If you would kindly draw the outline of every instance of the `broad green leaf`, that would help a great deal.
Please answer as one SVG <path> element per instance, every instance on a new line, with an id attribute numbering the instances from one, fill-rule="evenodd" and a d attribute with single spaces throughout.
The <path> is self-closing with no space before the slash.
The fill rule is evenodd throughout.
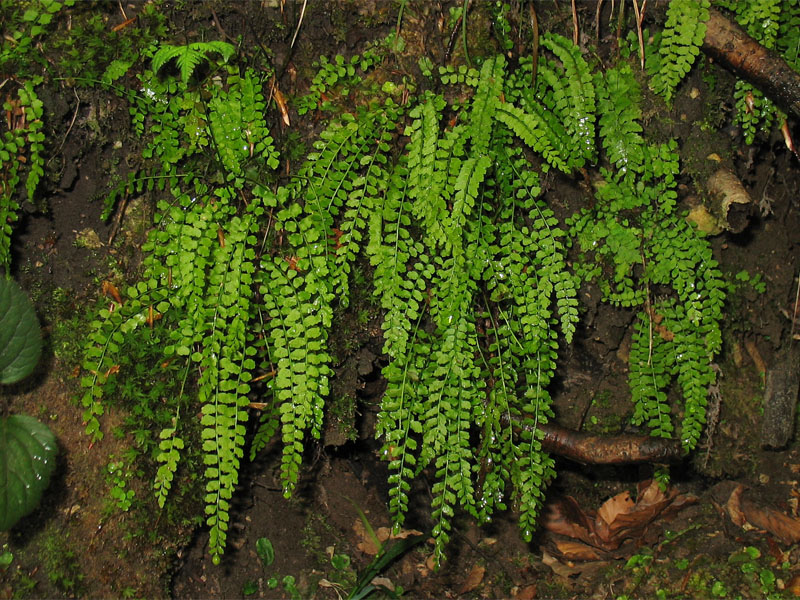
<path id="1" fill-rule="evenodd" d="M 262 563 L 265 568 L 271 566 L 274 561 L 275 555 L 273 546 L 270 540 L 264 536 L 256 540 L 256 551 Z"/>
<path id="2" fill-rule="evenodd" d="M 0 420 L 0 530 L 4 531 L 9 529 L 37 506 L 43 492 L 47 487 L 55 465 L 57 450 L 55 437 L 47 427 L 32 417 L 24 415 L 13 415 Z"/>
<path id="3" fill-rule="evenodd" d="M 41 335 L 38 321 L 32 303 L 16 283 L 8 279 L 0 278 L 0 383 L 9 384 L 19 381 L 31 373 L 38 362 L 41 352 Z"/>

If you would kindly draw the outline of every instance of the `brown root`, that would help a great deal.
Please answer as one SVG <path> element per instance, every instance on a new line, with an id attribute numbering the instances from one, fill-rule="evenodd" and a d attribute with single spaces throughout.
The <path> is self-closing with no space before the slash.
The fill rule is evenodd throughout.
<path id="1" fill-rule="evenodd" d="M 614 465 L 644 463 L 666 464 L 681 461 L 685 455 L 679 440 L 657 438 L 645 435 L 637 435 L 623 434 L 612 436 L 595 435 L 568 429 L 553 423 L 539 424 L 536 428 L 545 435 L 541 441 L 543 450 L 585 464 L 603 464 Z M 515 424 L 514 429 L 517 435 L 523 428 Z"/>
<path id="2" fill-rule="evenodd" d="M 796 117 L 800 117 L 800 75 L 795 71 L 776 53 L 764 47 L 746 33 L 739 25 L 725 17 L 722 13 L 712 8 L 709 12 L 706 33 L 702 48 L 704 52 L 722 66 L 759 89 L 781 108 Z"/>

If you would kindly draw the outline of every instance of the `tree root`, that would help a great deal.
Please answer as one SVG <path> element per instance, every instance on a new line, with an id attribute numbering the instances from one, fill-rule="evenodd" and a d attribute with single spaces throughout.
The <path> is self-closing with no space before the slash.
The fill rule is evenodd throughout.
<path id="1" fill-rule="evenodd" d="M 709 13 L 705 38 L 702 47 L 704 52 L 722 66 L 759 89 L 782 109 L 800 118 L 800 75 L 795 71 L 775 52 L 764 47 L 751 37 L 736 23 L 730 20 L 718 11 L 712 8 Z"/>
<path id="2" fill-rule="evenodd" d="M 536 428 L 544 434 L 541 441 L 542 449 L 552 454 L 560 456 L 585 464 L 600 464 L 615 465 L 645 463 L 664 464 L 678 462 L 686 456 L 679 440 L 658 438 L 645 435 L 637 435 L 623 434 L 612 436 L 595 435 L 568 429 L 553 423 L 540 424 Z M 513 428 L 515 434 L 519 435 L 523 428 L 515 421 Z"/>

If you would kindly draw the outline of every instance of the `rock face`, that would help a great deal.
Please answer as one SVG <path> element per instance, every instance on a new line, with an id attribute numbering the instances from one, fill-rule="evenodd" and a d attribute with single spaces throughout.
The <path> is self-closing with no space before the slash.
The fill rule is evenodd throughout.
<path id="1" fill-rule="evenodd" d="M 766 449 L 780 449 L 786 446 L 794 434 L 794 417 L 800 383 L 800 369 L 797 355 L 790 353 L 774 368 L 770 369 L 767 373 L 763 407 L 764 407 L 761 436 L 761 446 Z"/>

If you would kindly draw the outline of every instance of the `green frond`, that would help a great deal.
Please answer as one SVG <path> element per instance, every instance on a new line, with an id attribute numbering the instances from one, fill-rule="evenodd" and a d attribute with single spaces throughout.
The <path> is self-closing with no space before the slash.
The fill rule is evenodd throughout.
<path id="1" fill-rule="evenodd" d="M 603 146 L 609 161 L 615 167 L 620 176 L 625 177 L 642 173 L 644 166 L 642 128 L 638 121 L 641 117 L 640 103 L 641 92 L 630 65 L 624 65 L 616 69 L 608 69 L 604 75 L 596 75 L 598 97 L 599 131 Z"/>
<path id="2" fill-rule="evenodd" d="M 151 68 L 156 73 L 170 60 L 175 59 L 180 72 L 182 82 L 187 83 L 199 64 L 209 59 L 207 55 L 211 53 L 217 53 L 221 55 L 224 61 L 228 60 L 235 50 L 234 46 L 226 42 L 218 41 L 210 41 L 208 42 L 196 42 L 183 46 L 163 45 L 156 51 L 151 60 Z"/>
<path id="3" fill-rule="evenodd" d="M 362 74 L 382 59 L 378 50 L 351 60 L 322 60 L 310 94 L 299 101 L 300 113 L 316 110 L 329 117 L 306 159 L 288 182 L 279 186 L 271 173 L 280 159 L 266 123 L 265 74 L 222 63 L 234 48 L 207 43 L 160 47 L 134 89 L 119 93 L 129 102 L 134 129 L 144 137 L 141 169 L 115 187 L 110 196 L 158 189 L 155 223 L 144 246 L 143 279 L 123 293 L 123 304 L 101 312 L 86 343 L 83 402 L 88 433 L 99 440 L 104 404 L 119 374 L 122 346 L 132 334 L 154 332 L 166 363 L 178 359 L 197 376 L 195 396 L 181 394 L 160 429 L 154 486 L 158 505 L 165 506 L 185 454 L 199 450 L 205 471 L 205 516 L 215 563 L 224 551 L 251 411 L 261 410 L 250 448 L 251 460 L 276 436 L 282 453 L 280 474 L 285 496 L 293 494 L 308 447 L 320 438 L 335 365 L 329 345 L 335 311 L 349 305 L 352 269 L 365 256 L 370 262 L 374 295 L 384 311 L 385 389 L 375 427 L 387 465 L 389 509 L 397 527 L 411 508 L 414 478 L 431 479 L 434 555 L 441 560 L 459 512 L 488 522 L 497 510 L 515 507 L 524 539 L 530 539 L 553 473 L 553 459 L 543 450 L 541 425 L 554 417 L 549 390 L 556 373 L 561 343 L 571 343 L 579 320 L 578 289 L 582 279 L 596 281 L 606 301 L 638 311 L 631 353 L 630 382 L 635 422 L 664 437 L 674 435 L 672 389 L 682 397 L 683 417 L 679 433 L 687 450 L 695 445 L 705 418 L 705 394 L 715 375 L 710 363 L 721 344 L 722 278 L 708 244 L 678 213 L 676 183 L 679 168 L 676 143 L 645 144 L 639 119 L 641 93 L 631 68 L 622 66 L 595 77 L 578 47 L 559 35 L 543 35 L 538 80 L 532 83 L 530 58 L 513 70 L 502 55 L 485 59 L 480 68 L 442 67 L 442 94 L 385 84 L 380 90 Z M 603 163 L 594 201 L 564 225 L 543 196 L 540 175 L 553 167 L 569 175 L 598 160 Z M 345 113 L 336 98 L 357 87 L 374 98 Z M 214 80 L 188 83 L 203 60 L 217 60 Z M 11 155 L 23 141 L 5 135 L 0 151 Z M 157 72 L 174 59 L 181 77 L 159 77 Z M 201 414 L 199 441 L 187 421 Z M 121 78 L 125 64 L 108 71 L 108 82 Z M 571 243 L 578 243 L 579 255 L 566 260 Z"/>
<path id="4" fill-rule="evenodd" d="M 109 63 L 101 77 L 101 80 L 104 84 L 109 85 L 126 74 L 134 64 L 134 61 L 129 59 L 117 59 Z"/>
<path id="5" fill-rule="evenodd" d="M 505 61 L 503 55 L 497 55 L 486 60 L 482 66 L 478 85 L 472 103 L 469 119 L 469 128 L 467 133 L 472 139 L 472 149 L 475 154 L 482 154 L 487 150 L 492 129 L 492 121 L 503 90 Z"/>
<path id="6" fill-rule="evenodd" d="M 208 102 L 208 125 L 212 140 L 228 182 L 244 176 L 244 169 L 253 166 L 247 163 L 261 163 L 271 170 L 278 167 L 278 155 L 274 148 L 272 138 L 265 120 L 265 103 L 258 78 L 254 71 L 248 69 L 240 76 L 238 70 L 230 68 L 228 80 L 229 90 L 223 91 L 218 89 L 214 95 Z"/>
<path id="7" fill-rule="evenodd" d="M 325 264 L 311 256 L 293 262 L 293 257 L 277 256 L 262 264 L 263 274 L 261 292 L 264 297 L 264 308 L 268 318 L 269 342 L 276 371 L 273 389 L 280 415 L 283 449 L 281 475 L 285 495 L 289 496 L 297 483 L 306 433 L 310 432 L 315 439 L 320 438 L 324 401 L 329 391 L 328 379 L 332 374 L 327 346 L 327 335 L 332 313 L 330 306 L 331 296 L 324 278 L 324 267 L 313 268 L 312 263 Z"/>
<path id="8" fill-rule="evenodd" d="M 730 0 L 722 5 L 734 13 L 737 21 L 753 38 L 766 48 L 778 50 L 785 60 L 797 70 L 800 66 L 798 59 L 800 55 L 800 35 L 798 28 L 800 24 L 800 6 L 795 2 L 783 2 L 779 0 Z M 757 133 L 762 132 L 769 134 L 774 124 L 782 122 L 786 117 L 761 91 L 743 80 L 736 80 L 734 95 L 736 110 L 734 121 L 742 130 L 746 144 L 752 144 Z"/>
<path id="9" fill-rule="evenodd" d="M 542 47 L 549 49 L 561 63 L 561 68 L 558 72 L 544 61 L 540 72 L 552 89 L 552 103 L 550 107 L 563 121 L 570 140 L 570 163 L 576 168 L 582 167 L 586 161 L 593 161 L 595 157 L 595 91 L 589 66 L 576 45 L 562 36 L 552 33 L 545 33 L 541 39 Z"/>
<path id="10" fill-rule="evenodd" d="M 349 294 L 348 277 L 350 269 L 360 251 L 369 216 L 375 214 L 383 196 L 387 193 L 390 179 L 389 175 L 392 134 L 402 114 L 402 107 L 396 105 L 389 97 L 383 105 L 371 107 L 370 114 L 359 119 L 361 125 L 358 130 L 358 165 L 353 171 L 352 185 L 339 212 L 341 213 L 337 228 L 333 231 L 335 238 L 334 247 L 336 255 L 333 270 L 334 287 L 339 302 L 343 307 L 348 305 Z"/>
<path id="11" fill-rule="evenodd" d="M 253 184 L 245 174 L 246 165 L 267 169 L 277 166 L 277 156 L 265 122 L 261 75 L 232 67 L 222 72 L 226 85 L 212 85 L 203 95 L 176 81 L 160 82 L 151 70 L 141 76 L 146 94 L 129 96 L 134 122 L 148 127 L 149 138 L 143 149 L 143 159 L 157 163 L 155 169 L 121 183 L 124 191 L 160 188 L 164 192 L 156 207 L 154 224 L 143 247 L 143 279 L 123 292 L 123 303 L 112 310 L 102 310 L 88 337 L 83 364 L 86 372 L 81 381 L 86 390 L 82 400 L 88 433 L 96 440 L 102 437 L 100 421 L 104 411 L 105 392 L 121 368 L 117 360 L 126 339 L 143 328 L 158 329 L 166 365 L 179 357 L 199 373 L 196 398 L 179 397 L 179 406 L 192 401 L 196 410 L 176 412 L 171 425 L 161 428 L 154 489 L 160 506 L 166 505 L 181 458 L 191 444 L 201 444 L 206 483 L 205 506 L 212 556 L 217 563 L 225 547 L 231 499 L 235 490 L 245 442 L 248 400 L 258 346 L 250 328 L 258 307 L 254 305 L 257 233 L 267 208 L 276 206 L 279 197 L 261 184 Z M 206 158 L 210 148 L 214 152 L 209 179 L 182 172 L 188 159 Z M 201 440 L 190 439 L 181 418 L 192 418 L 201 413 Z M 194 53 L 218 52 L 228 57 L 233 49 L 213 43 L 188 47 Z M 155 62 L 169 60 L 171 50 L 164 51 Z M 240 199 L 247 197 L 247 206 L 240 209 Z"/>
<path id="12" fill-rule="evenodd" d="M 546 118 L 544 109 L 534 108 L 534 113 L 528 113 L 521 108 L 507 103 L 501 103 L 497 108 L 496 119 L 508 127 L 526 144 L 533 150 L 542 155 L 549 164 L 564 172 L 570 172 L 570 167 L 566 158 L 561 155 L 560 142 L 567 136 L 564 128 L 556 121 Z"/>
<path id="13" fill-rule="evenodd" d="M 652 435 L 660 437 L 671 437 L 674 429 L 666 390 L 671 380 L 675 354 L 670 351 L 667 329 L 656 329 L 663 319 L 664 307 L 654 308 L 655 316 L 651 316 L 645 313 L 640 313 L 636 321 L 629 358 L 629 384 L 634 411 L 631 421 L 636 425 L 644 425 L 650 430 Z"/>
<path id="14" fill-rule="evenodd" d="M 159 452 L 156 459 L 159 464 L 154 483 L 154 489 L 156 493 L 156 497 L 159 507 L 163 509 L 167 497 L 171 489 L 174 476 L 180 460 L 181 452 L 185 447 L 184 440 L 176 435 L 176 431 L 174 427 L 163 428 L 159 435 L 161 441 L 159 444 Z"/>
<path id="15" fill-rule="evenodd" d="M 666 102 L 670 104 L 677 85 L 688 73 L 698 54 L 706 32 L 706 25 L 709 15 L 710 0 L 673 0 L 668 6 L 667 17 L 660 43 L 658 65 L 648 65 L 651 76 L 651 86 L 654 91 L 664 96 Z"/>

